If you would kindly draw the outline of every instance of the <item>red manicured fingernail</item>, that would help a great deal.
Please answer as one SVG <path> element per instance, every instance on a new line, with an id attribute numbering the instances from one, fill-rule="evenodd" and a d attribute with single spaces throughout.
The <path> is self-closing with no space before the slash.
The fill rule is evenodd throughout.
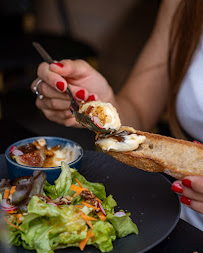
<path id="1" fill-rule="evenodd" d="M 183 185 L 189 188 L 192 188 L 192 184 L 190 180 L 188 179 L 183 179 L 182 181 Z"/>
<path id="2" fill-rule="evenodd" d="M 85 91 L 82 89 L 76 92 L 76 97 L 82 100 L 84 100 L 85 96 Z"/>
<path id="3" fill-rule="evenodd" d="M 177 183 L 174 183 L 171 188 L 171 190 L 177 193 L 183 193 L 183 190 L 181 184 Z"/>
<path id="4" fill-rule="evenodd" d="M 191 202 L 191 199 L 188 198 L 182 195 L 180 198 L 180 201 L 184 204 L 189 206 Z"/>
<path id="5" fill-rule="evenodd" d="M 63 92 L 64 90 L 65 84 L 62 82 L 60 81 L 56 83 L 56 87 L 58 90 Z"/>
<path id="6" fill-rule="evenodd" d="M 95 95 L 90 95 L 87 100 L 87 102 L 90 101 L 95 101 L 96 99 L 95 100 Z"/>
<path id="7" fill-rule="evenodd" d="M 54 64 L 62 68 L 64 65 L 61 63 L 51 63 Z"/>

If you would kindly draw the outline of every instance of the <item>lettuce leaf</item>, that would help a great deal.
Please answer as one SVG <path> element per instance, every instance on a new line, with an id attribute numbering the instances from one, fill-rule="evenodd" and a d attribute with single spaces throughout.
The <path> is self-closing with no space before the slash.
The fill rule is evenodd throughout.
<path id="1" fill-rule="evenodd" d="M 67 247 L 75 246 L 79 246 L 80 241 L 86 238 L 88 227 L 85 222 L 81 217 L 79 213 L 73 205 L 66 205 L 58 207 L 46 203 L 41 200 L 35 195 L 31 200 L 28 206 L 28 211 L 29 215 L 25 216 L 25 218 L 23 222 L 20 226 L 21 231 L 16 232 L 15 238 L 13 239 L 13 243 L 18 246 L 22 243 L 23 247 L 27 249 L 36 249 L 37 253 L 47 253 L 52 250 Z M 105 221 L 98 220 L 93 222 L 93 230 L 94 235 L 93 239 L 88 241 L 88 244 L 92 244 L 103 252 L 107 252 L 112 250 L 113 246 L 112 241 L 116 240 L 116 232 L 113 226 L 109 222 Z M 19 237 L 19 233 L 21 234 Z"/>
<path id="2" fill-rule="evenodd" d="M 56 191 L 58 196 L 64 196 L 68 195 L 68 192 L 70 187 L 72 183 L 71 169 L 66 163 L 62 161 L 61 164 L 61 173 L 57 180 L 55 180 Z"/>
<path id="3" fill-rule="evenodd" d="M 57 249 L 74 246 L 78 247 L 81 240 L 85 239 L 89 228 L 85 221 L 81 215 L 81 211 L 88 215 L 98 218 L 96 214 L 92 212 L 92 209 L 85 206 L 80 210 L 74 204 L 80 204 L 82 197 L 78 196 L 74 198 L 74 202 L 70 205 L 60 205 L 60 207 L 49 204 L 43 201 L 37 196 L 33 196 L 28 205 L 28 215 L 24 216 L 24 220 L 20 226 L 20 230 L 16 230 L 15 228 L 11 228 L 12 238 L 12 243 L 18 246 L 21 245 L 26 249 L 30 250 L 35 249 L 39 253 L 52 253 Z M 53 186 L 47 182 L 46 183 L 43 190 L 45 195 L 54 199 L 61 196 L 63 197 L 75 193 L 75 192 L 69 189 L 72 184 L 78 185 L 76 179 L 78 179 L 84 187 L 93 192 L 98 198 L 102 200 L 102 204 L 107 214 L 105 222 L 99 219 L 92 221 L 94 237 L 88 240 L 88 245 L 92 244 L 102 252 L 110 252 L 113 248 L 113 242 L 117 237 L 123 237 L 131 233 L 138 233 L 137 226 L 132 221 L 129 216 L 129 213 L 122 217 L 116 217 L 114 214 L 114 209 L 117 205 L 116 202 L 110 194 L 107 198 L 104 185 L 100 183 L 93 183 L 88 181 L 75 169 L 70 168 L 65 162 L 62 162 L 61 169 L 61 173 Z"/>
<path id="4" fill-rule="evenodd" d="M 124 237 L 132 233 L 138 234 L 138 229 L 135 223 L 134 224 L 129 216 L 131 214 L 126 214 L 125 216 L 119 217 L 116 216 L 112 214 L 108 214 L 107 216 L 107 220 L 113 225 L 116 231 L 118 237 Z"/>
<path id="5" fill-rule="evenodd" d="M 9 236 L 8 245 L 13 244 L 17 246 L 20 246 L 22 243 L 21 234 L 23 233 L 19 230 L 15 230 L 17 231 L 13 231 L 11 232 L 10 230 Z"/>
<path id="6" fill-rule="evenodd" d="M 43 253 L 48 252 L 57 248 L 74 246 L 78 246 L 80 241 L 86 238 L 87 228 L 88 230 L 86 223 L 79 213 L 73 205 L 66 205 L 58 207 L 46 203 L 41 200 L 35 195 L 31 200 L 28 206 L 28 211 L 29 215 L 25 216 L 24 222 L 20 225 L 20 229 L 24 232 L 21 232 L 21 238 L 23 242 L 23 246 L 27 249 L 35 249 L 39 253 Z"/>
<path id="7" fill-rule="evenodd" d="M 65 196 L 75 193 L 69 189 L 72 183 L 78 185 L 76 178 L 82 183 L 83 187 L 88 188 L 88 190 L 92 191 L 96 196 L 102 200 L 106 199 L 106 193 L 104 185 L 100 183 L 93 183 L 86 180 L 76 169 L 68 167 L 67 163 L 66 163 L 62 161 L 61 166 L 61 173 L 57 180 L 55 180 L 55 185 L 50 185 L 47 181 L 44 187 L 44 191 L 45 195 L 50 197 L 54 199 L 60 196 Z M 82 198 L 78 198 L 78 203 L 81 199 Z"/>
<path id="8" fill-rule="evenodd" d="M 45 186 L 44 184 L 44 188 L 43 190 L 45 195 L 50 197 L 51 199 L 55 199 L 57 198 L 57 194 L 55 185 L 53 185 L 49 184 L 46 180 Z"/>
<path id="9" fill-rule="evenodd" d="M 112 195 L 109 195 L 102 203 L 102 205 L 104 208 L 106 212 L 107 215 L 109 213 L 114 214 L 114 207 L 118 206 L 117 205 L 116 201 L 113 199 Z"/>
<path id="10" fill-rule="evenodd" d="M 116 238 L 116 232 L 114 228 L 109 222 L 103 221 L 102 222 L 101 220 L 94 223 L 94 227 L 92 231 L 94 234 L 95 235 L 93 244 L 94 244 L 95 247 L 99 248 L 101 252 L 107 252 L 113 250 L 113 246 L 112 241 L 114 241 Z"/>
<path id="11" fill-rule="evenodd" d="M 100 183 L 93 183 L 88 181 L 76 170 L 71 169 L 72 183 L 78 185 L 76 181 L 76 178 L 80 181 L 83 186 L 83 187 L 88 188 L 88 190 L 93 192 L 99 199 L 104 200 L 106 197 L 106 193 L 104 185 Z"/>
<path id="12" fill-rule="evenodd" d="M 74 193 L 70 188 L 71 184 L 75 184 L 78 185 L 76 178 L 80 181 L 83 186 L 84 187 L 93 192 L 96 196 L 102 200 L 106 199 L 106 193 L 104 185 L 100 183 L 93 183 L 86 180 L 76 169 L 68 167 L 67 163 L 66 163 L 62 161 L 61 166 L 61 173 L 57 180 L 55 180 L 55 185 L 51 185 L 48 183 L 45 184 L 44 191 L 45 195 L 46 195 L 52 198 L 56 198 L 60 196 L 66 196 Z M 76 200 L 78 200 L 78 203 L 81 199 L 80 197 Z"/>

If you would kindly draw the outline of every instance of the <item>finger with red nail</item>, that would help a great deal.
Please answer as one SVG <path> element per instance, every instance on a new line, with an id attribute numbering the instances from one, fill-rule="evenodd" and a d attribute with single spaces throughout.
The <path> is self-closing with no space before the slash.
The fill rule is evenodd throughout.
<path id="1" fill-rule="evenodd" d="M 83 89 L 79 89 L 75 94 L 76 99 L 79 101 L 84 101 L 85 99 L 85 90 Z"/>
<path id="2" fill-rule="evenodd" d="M 75 87 L 80 87 L 89 93 L 85 93 L 85 101 L 88 99 L 88 101 L 93 101 L 98 100 L 98 95 L 102 102 L 103 101 L 109 101 L 113 95 L 114 97 L 112 88 L 109 86 L 107 81 L 102 75 L 89 65 L 86 61 L 79 59 L 75 60 L 61 60 L 60 62 L 56 62 L 49 65 L 49 70 L 54 73 L 64 77 L 67 82 L 68 83 Z M 79 94 L 79 97 L 81 97 L 81 94 Z"/>
<path id="3" fill-rule="evenodd" d="M 183 193 L 183 188 L 181 183 L 177 182 L 178 183 L 174 183 L 171 188 L 172 190 L 173 191 L 177 193 Z"/>
<path id="4" fill-rule="evenodd" d="M 37 107 L 41 110 L 48 119 L 63 125 L 68 126 L 82 127 L 75 119 L 71 113 L 69 109 L 70 105 L 70 97 L 66 91 L 68 84 L 74 96 L 79 105 L 83 101 L 94 101 L 98 100 L 98 93 L 101 101 L 115 102 L 113 90 L 109 85 L 107 81 L 100 73 L 90 66 L 87 62 L 83 60 L 78 59 L 76 60 L 66 60 L 56 61 L 50 64 L 44 62 L 40 64 L 37 71 L 37 75 L 36 79 L 32 83 L 31 88 L 32 92 L 36 93 L 36 83 L 40 81 L 37 86 L 38 93 L 43 95 L 43 99 L 40 99 L 39 96 L 36 96 L 36 103 Z"/>
<path id="5" fill-rule="evenodd" d="M 181 195 L 180 199 L 181 203 L 189 207 L 198 212 L 203 214 L 203 176 L 187 176 L 189 177 L 185 177 L 182 181 L 178 180 L 173 183 L 171 189 L 175 192 Z"/>
<path id="6" fill-rule="evenodd" d="M 192 183 L 190 179 L 185 178 L 185 179 L 182 180 L 183 185 L 189 188 L 192 188 Z"/>
<path id="7" fill-rule="evenodd" d="M 50 66 L 48 63 L 44 62 L 39 65 L 37 72 L 38 77 L 51 87 L 55 89 L 60 92 L 65 92 L 67 88 L 67 83 L 65 79 L 63 77 L 52 71 L 50 71 Z M 60 67 L 57 65 L 55 65 L 60 63 L 53 63 L 56 67 L 62 69 L 62 67 Z"/>
<path id="8" fill-rule="evenodd" d="M 92 101 L 98 101 L 98 96 L 95 94 L 89 94 L 88 99 L 87 97 L 87 102 Z"/>
<path id="9" fill-rule="evenodd" d="M 186 204 L 184 205 L 190 206 L 191 201 L 192 200 L 188 198 L 183 195 L 180 197 L 180 199 L 181 203 Z"/>

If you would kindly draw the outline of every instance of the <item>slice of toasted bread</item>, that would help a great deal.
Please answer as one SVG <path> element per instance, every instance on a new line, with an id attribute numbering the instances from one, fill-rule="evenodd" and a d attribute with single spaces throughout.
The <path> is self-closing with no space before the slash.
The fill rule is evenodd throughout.
<path id="1" fill-rule="evenodd" d="M 136 131 L 136 134 L 146 136 L 145 142 L 140 145 L 138 149 L 131 151 L 124 152 L 108 151 L 103 150 L 103 151 L 121 162 L 131 166 L 151 172 L 163 172 L 175 178 L 180 179 L 190 175 L 203 175 L 203 145 L 187 141 L 172 138 L 156 134 L 149 133 L 140 131 Z"/>

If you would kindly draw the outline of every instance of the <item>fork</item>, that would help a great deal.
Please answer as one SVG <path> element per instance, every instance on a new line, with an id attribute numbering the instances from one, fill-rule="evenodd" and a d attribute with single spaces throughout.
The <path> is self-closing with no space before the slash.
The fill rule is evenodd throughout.
<path id="1" fill-rule="evenodd" d="M 79 112 L 79 105 L 76 101 L 68 84 L 67 88 L 67 92 L 70 98 L 71 103 L 69 108 L 78 123 L 79 123 L 86 128 L 87 128 L 90 130 L 95 132 L 106 133 L 112 132 L 112 130 L 110 129 L 106 129 L 98 127 L 91 119 L 91 118 L 84 114 L 80 113 Z M 47 52 L 39 43 L 35 42 L 32 43 L 32 44 L 44 60 L 49 64 L 54 63 L 54 61 L 50 55 Z"/>

